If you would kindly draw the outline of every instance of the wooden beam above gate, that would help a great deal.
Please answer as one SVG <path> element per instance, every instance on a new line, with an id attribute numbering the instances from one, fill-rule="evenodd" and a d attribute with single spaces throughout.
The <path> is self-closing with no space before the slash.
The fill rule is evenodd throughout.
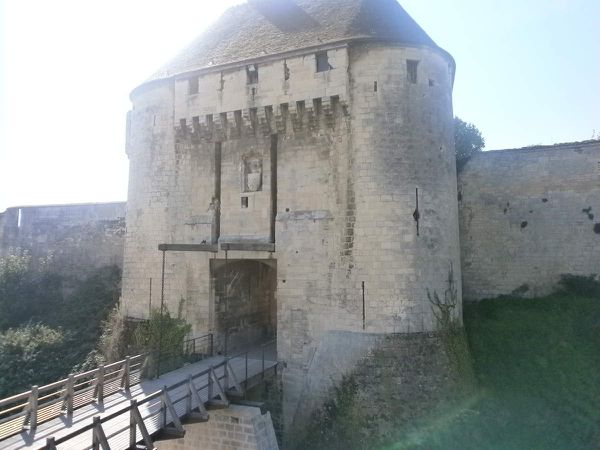
<path id="1" fill-rule="evenodd" d="M 158 244 L 158 251 L 170 251 L 193 252 L 207 252 L 218 253 L 218 244 Z"/>

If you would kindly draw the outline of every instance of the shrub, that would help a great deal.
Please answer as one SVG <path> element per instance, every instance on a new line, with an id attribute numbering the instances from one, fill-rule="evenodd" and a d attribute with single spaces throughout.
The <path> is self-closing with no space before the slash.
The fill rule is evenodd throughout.
<path id="1" fill-rule="evenodd" d="M 59 329 L 54 329 L 42 324 L 29 324 L 19 328 L 9 329 L 0 335 L 0 381 L 0 396 L 4 397 L 29 388 L 33 384 L 41 385 L 55 380 L 57 365 L 61 366 L 62 359 L 56 357 L 60 354 L 65 338 L 63 331 Z M 62 369 L 66 369 L 63 364 Z"/>
<path id="2" fill-rule="evenodd" d="M 597 275 L 584 276 L 568 274 L 562 274 L 561 276 L 560 285 L 563 290 L 580 296 L 594 298 L 600 298 L 600 280 Z"/>

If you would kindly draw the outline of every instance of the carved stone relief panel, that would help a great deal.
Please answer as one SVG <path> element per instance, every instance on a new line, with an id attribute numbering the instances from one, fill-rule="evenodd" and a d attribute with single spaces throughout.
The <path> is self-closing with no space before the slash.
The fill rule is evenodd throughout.
<path id="1" fill-rule="evenodd" d="M 242 166 L 242 186 L 243 192 L 254 192 L 262 190 L 262 157 L 253 155 L 248 155 L 243 157 Z"/>

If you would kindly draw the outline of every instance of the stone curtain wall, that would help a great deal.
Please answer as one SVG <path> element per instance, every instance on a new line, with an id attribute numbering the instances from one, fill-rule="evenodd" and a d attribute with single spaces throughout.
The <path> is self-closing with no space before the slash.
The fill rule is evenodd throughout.
<path id="1" fill-rule="evenodd" d="M 478 299 L 513 293 L 529 296 L 545 295 L 555 289 L 561 274 L 587 275 L 600 273 L 600 141 L 584 142 L 510 150 L 483 152 L 469 161 L 459 177 L 460 234 L 464 298 Z"/>
<path id="2" fill-rule="evenodd" d="M 0 257 L 5 256 L 16 249 L 26 250 L 31 255 L 34 262 L 41 258 L 52 256 L 53 268 L 63 274 L 76 279 L 84 277 L 95 269 L 107 265 L 115 265 L 122 267 L 125 226 L 125 202 L 113 203 L 30 206 L 9 208 L 0 215 Z"/>

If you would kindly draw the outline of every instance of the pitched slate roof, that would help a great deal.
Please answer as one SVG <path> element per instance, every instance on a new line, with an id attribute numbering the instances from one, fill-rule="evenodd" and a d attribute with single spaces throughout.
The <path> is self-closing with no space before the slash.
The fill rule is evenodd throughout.
<path id="1" fill-rule="evenodd" d="M 421 27 L 417 24 L 395 0 L 248 0 L 248 2 L 228 9 L 220 18 L 176 57 L 159 70 L 151 79 L 163 78 L 193 70 L 252 59 L 271 54 L 277 54 L 337 42 L 361 39 L 370 39 L 416 45 L 437 46 Z"/>

